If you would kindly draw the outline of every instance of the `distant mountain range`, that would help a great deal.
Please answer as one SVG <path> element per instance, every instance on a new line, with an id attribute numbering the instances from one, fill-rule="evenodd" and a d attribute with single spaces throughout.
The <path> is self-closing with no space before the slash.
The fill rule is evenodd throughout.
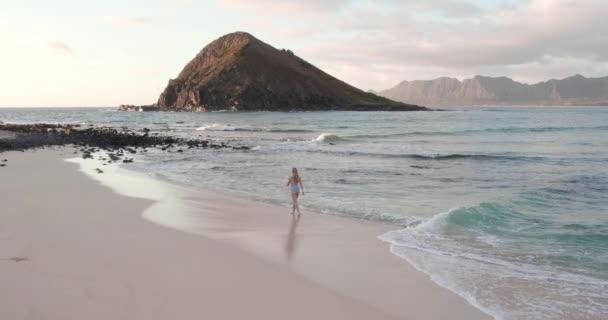
<path id="1" fill-rule="evenodd" d="M 579 75 L 575 75 L 558 81 L 554 79 L 534 84 L 526 84 L 514 81 L 506 77 L 494 77 L 478 76 L 461 81 L 457 79 L 444 77 L 432 80 L 403 81 L 391 89 L 380 91 L 378 95 L 397 101 L 419 105 L 434 106 L 492 105 L 553 105 L 557 106 L 572 105 L 588 106 L 595 105 L 608 105 L 608 77 L 589 78 Z"/>

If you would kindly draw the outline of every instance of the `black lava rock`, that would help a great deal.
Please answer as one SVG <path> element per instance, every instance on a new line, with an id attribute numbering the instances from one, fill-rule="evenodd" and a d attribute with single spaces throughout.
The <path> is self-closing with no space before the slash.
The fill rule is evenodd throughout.
<path id="1" fill-rule="evenodd" d="M 189 139 L 156 134 L 148 135 L 150 131 L 144 130 L 145 134 L 138 134 L 127 128 L 120 130 L 110 127 L 83 127 L 77 124 L 69 124 L 65 125 L 40 123 L 36 124 L 12 124 L 0 123 L 0 130 L 16 133 L 16 139 L 0 140 L 0 152 L 15 150 L 22 151 L 28 149 L 73 145 L 82 155 L 83 159 L 93 159 L 93 153 L 103 151 L 107 152 L 110 161 L 120 161 L 127 154 L 135 154 L 138 148 L 141 152 L 147 152 L 147 148 L 155 148 L 167 151 L 178 146 L 177 152 L 183 152 L 185 148 L 217 149 L 228 148 L 239 150 L 247 150 L 249 147 L 233 146 L 225 142 L 213 141 L 198 139 Z M 6 158 L 1 162 L 7 162 Z"/>

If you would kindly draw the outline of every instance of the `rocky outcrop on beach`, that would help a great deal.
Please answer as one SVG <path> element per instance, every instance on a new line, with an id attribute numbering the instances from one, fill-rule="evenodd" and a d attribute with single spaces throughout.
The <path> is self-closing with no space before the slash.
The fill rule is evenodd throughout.
<path id="1" fill-rule="evenodd" d="M 560 80 L 550 80 L 534 84 L 524 84 L 505 77 L 491 77 L 479 76 L 461 81 L 457 79 L 444 77 L 432 80 L 403 81 L 393 88 L 379 92 L 379 94 L 390 99 L 412 103 L 434 106 L 479 105 L 553 105 L 557 106 L 570 105 L 608 105 L 608 77 L 598 78 L 587 78 L 580 75 L 576 75 Z"/>
<path id="2" fill-rule="evenodd" d="M 149 129 L 143 128 L 139 133 L 124 127 L 120 129 L 108 127 L 90 127 L 84 128 L 77 124 L 73 125 L 41 124 L 0 124 L 0 139 L 0 153 L 7 151 L 19 151 L 49 147 L 74 146 L 81 154 L 84 159 L 93 159 L 95 153 L 102 151 L 106 153 L 108 158 L 99 159 L 110 162 L 132 163 L 134 159 L 129 156 L 139 153 L 145 153 L 154 148 L 162 151 L 182 153 L 186 149 L 196 148 L 203 149 L 219 149 L 248 150 L 249 146 L 233 145 L 223 142 L 209 140 L 180 138 L 156 133 L 151 134 Z"/>
<path id="3" fill-rule="evenodd" d="M 162 111 L 217 111 L 221 110 L 240 111 L 293 111 L 326 110 L 385 111 L 400 111 L 429 110 L 423 107 L 394 101 L 360 90 L 337 79 L 297 56 L 294 52 L 285 49 L 279 50 L 244 32 L 236 32 L 224 36 L 212 42 L 202 49 L 183 69 L 175 79 L 170 80 L 155 106 Z M 123 107 L 119 110 L 140 111 L 137 107 Z"/>

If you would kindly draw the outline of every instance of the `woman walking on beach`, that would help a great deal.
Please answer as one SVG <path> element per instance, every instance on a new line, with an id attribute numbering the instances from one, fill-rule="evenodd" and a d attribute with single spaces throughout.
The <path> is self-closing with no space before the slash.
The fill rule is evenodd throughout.
<path id="1" fill-rule="evenodd" d="M 297 217 L 299 217 L 301 213 L 300 212 L 298 201 L 300 190 L 302 191 L 302 194 L 304 194 L 304 189 L 302 181 L 298 173 L 297 168 L 292 168 L 292 176 L 288 180 L 287 186 L 291 187 L 290 188 L 292 199 L 292 214 L 293 216 L 297 210 Z"/>

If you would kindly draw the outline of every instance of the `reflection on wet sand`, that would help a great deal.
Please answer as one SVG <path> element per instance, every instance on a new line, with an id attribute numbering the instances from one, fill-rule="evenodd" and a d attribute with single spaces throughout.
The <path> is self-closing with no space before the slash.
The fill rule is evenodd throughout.
<path id="1" fill-rule="evenodd" d="M 288 262 L 291 261 L 292 256 L 295 250 L 296 244 L 296 230 L 299 223 L 300 217 L 294 215 L 290 223 L 289 231 L 287 236 L 286 247 L 286 257 Z"/>

